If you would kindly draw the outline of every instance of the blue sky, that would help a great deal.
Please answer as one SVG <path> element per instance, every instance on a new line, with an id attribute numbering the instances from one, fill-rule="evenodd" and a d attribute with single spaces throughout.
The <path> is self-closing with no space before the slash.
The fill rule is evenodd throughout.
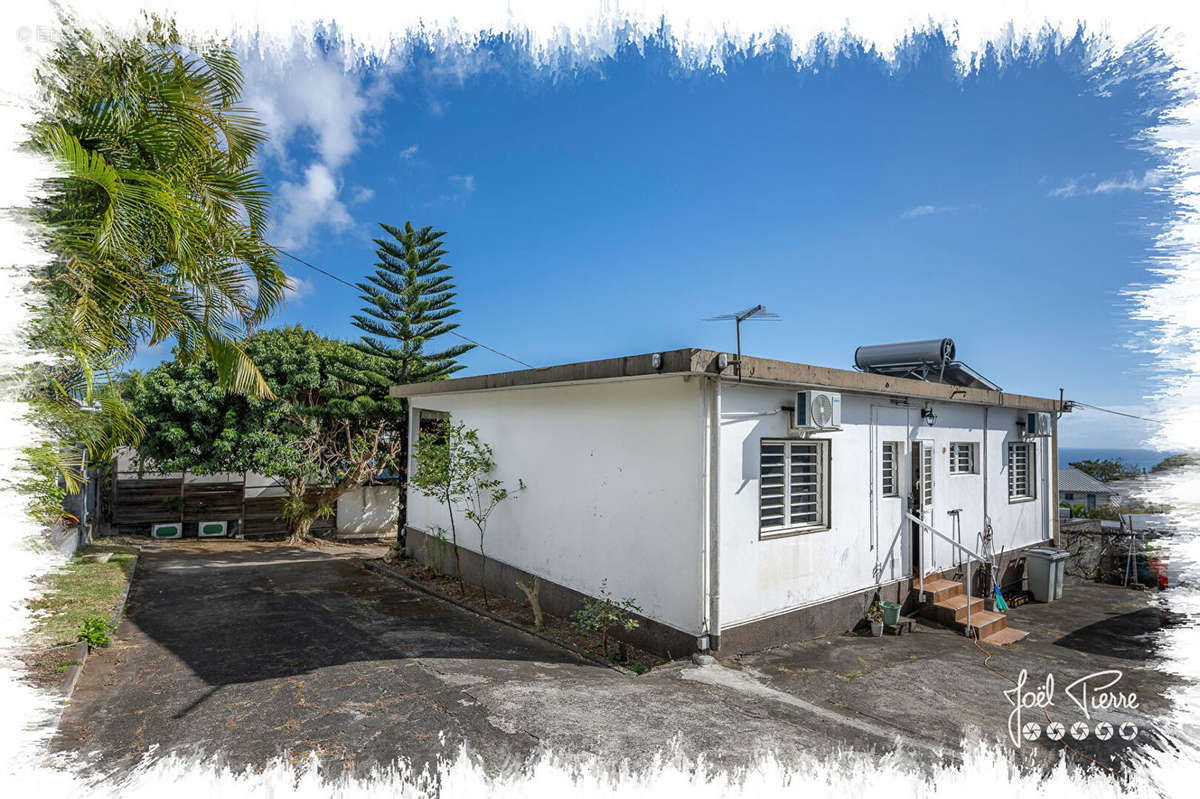
<path id="1" fill-rule="evenodd" d="M 1162 161 L 1138 136 L 1170 103 L 1146 72 L 1117 62 L 1092 70 L 1082 40 L 1064 43 L 1056 54 L 1022 57 L 1002 67 L 990 61 L 963 77 L 940 37 L 916 39 L 894 71 L 876 55 L 852 49 L 800 70 L 779 52 L 727 58 L 724 74 L 683 69 L 671 48 L 654 41 L 578 71 L 535 69 L 520 49 L 498 39 L 477 50 L 436 56 L 411 48 L 403 58 L 346 72 L 337 53 L 265 62 L 249 57 L 247 99 L 263 116 L 273 137 L 260 162 L 276 194 L 274 241 L 353 282 L 373 268 L 377 221 L 443 228 L 458 285 L 461 332 L 537 366 L 690 346 L 732 349 L 733 327 L 703 319 L 761 302 L 784 318 L 744 329 L 748 354 L 848 368 L 859 344 L 951 336 L 962 359 L 1008 391 L 1079 399 L 1094 404 L 1145 413 L 1150 378 L 1121 291 L 1146 279 L 1154 232 L 1173 210 L 1163 191 Z M 278 324 L 302 323 L 330 336 L 353 338 L 350 316 L 361 305 L 353 290 L 287 261 L 299 289 L 279 315 Z M 1065 425 L 1063 446 L 1136 446 L 1146 427 L 1090 412 Z M 470 374 L 517 368 L 493 353 L 477 350 L 464 358 Z"/>

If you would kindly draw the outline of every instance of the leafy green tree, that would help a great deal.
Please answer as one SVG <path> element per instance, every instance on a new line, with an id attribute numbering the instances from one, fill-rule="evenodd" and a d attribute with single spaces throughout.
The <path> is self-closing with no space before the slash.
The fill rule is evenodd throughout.
<path id="1" fill-rule="evenodd" d="M 1108 503 L 1098 504 L 1095 508 L 1086 509 L 1079 515 L 1086 518 L 1091 519 L 1115 521 L 1119 521 L 1121 517 L 1120 511 L 1117 507 Z"/>
<path id="2" fill-rule="evenodd" d="M 491 446 L 481 440 L 476 430 L 468 428 L 462 423 L 446 424 L 439 432 L 422 434 L 417 446 L 417 467 L 411 482 L 422 493 L 443 503 L 449 516 L 456 571 L 462 593 L 466 595 L 457 542 L 456 507 L 474 525 L 478 533 L 481 559 L 481 584 L 485 607 L 487 606 L 486 575 L 487 560 L 485 543 L 488 521 L 493 511 L 512 494 L 502 481 L 493 476 L 496 464 Z M 517 491 L 526 487 L 519 479 Z"/>
<path id="3" fill-rule="evenodd" d="M 393 466 L 401 446 L 395 416 L 376 403 L 362 400 L 357 383 L 344 377 L 357 352 L 349 346 L 298 327 L 262 331 L 245 340 L 245 349 L 259 367 L 273 394 L 272 398 L 232 394 L 222 389 L 212 360 L 167 362 L 144 374 L 132 392 L 131 403 L 146 427 L 138 453 L 162 471 L 186 470 L 198 474 L 247 470 L 278 479 L 286 489 L 284 512 L 291 543 L 306 542 L 313 522 L 333 513 L 338 496 Z"/>
<path id="4" fill-rule="evenodd" d="M 1183 453 L 1165 458 L 1150 469 L 1151 473 L 1158 473 L 1195 465 L 1200 465 L 1200 455 Z"/>
<path id="5" fill-rule="evenodd" d="M 1089 459 L 1069 463 L 1069 466 L 1080 470 L 1100 481 L 1104 482 L 1138 476 L 1140 472 L 1133 466 L 1119 459 Z"/>
<path id="6" fill-rule="evenodd" d="M 27 381 L 33 416 L 60 438 L 29 458 L 48 480 L 57 472 L 75 489 L 84 450 L 94 461 L 107 458 L 117 445 L 137 440 L 141 426 L 111 385 L 116 371 L 140 344 L 176 340 L 181 358 L 207 357 L 223 388 L 268 397 L 268 385 L 238 342 L 243 333 L 259 325 L 282 299 L 286 278 L 264 236 L 268 214 L 268 192 L 251 161 L 265 134 L 251 111 L 239 104 L 243 76 L 233 51 L 226 44 L 186 42 L 171 24 L 154 19 L 129 38 L 105 30 L 94 34 L 64 18 L 58 43 L 36 73 L 41 94 L 38 118 L 30 128 L 26 148 L 49 159 L 59 169 L 31 211 L 55 257 L 38 278 L 41 295 L 29 344 L 58 358 L 54 365 L 35 369 Z"/>

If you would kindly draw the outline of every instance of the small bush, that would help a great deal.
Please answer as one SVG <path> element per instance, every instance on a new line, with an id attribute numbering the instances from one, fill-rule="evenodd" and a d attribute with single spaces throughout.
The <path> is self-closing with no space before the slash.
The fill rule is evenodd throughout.
<path id="1" fill-rule="evenodd" d="M 611 628 L 620 627 L 627 631 L 637 628 L 640 623 L 631 615 L 642 610 L 630 597 L 615 602 L 607 588 L 607 581 L 602 579 L 599 600 L 589 598 L 585 600 L 584 607 L 571 613 L 571 625 L 580 631 L 600 632 L 602 639 L 602 649 L 605 657 L 608 657 L 608 633 Z"/>
<path id="2" fill-rule="evenodd" d="M 89 617 L 82 622 L 79 629 L 77 640 L 86 643 L 90 649 L 110 647 L 111 637 L 112 628 L 106 620 L 96 617 Z"/>

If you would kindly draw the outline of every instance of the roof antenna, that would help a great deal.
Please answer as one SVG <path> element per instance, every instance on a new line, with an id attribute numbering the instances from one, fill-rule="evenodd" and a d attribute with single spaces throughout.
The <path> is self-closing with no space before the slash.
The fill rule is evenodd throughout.
<path id="1" fill-rule="evenodd" d="M 719 315 L 706 318 L 705 321 L 735 321 L 737 345 L 737 355 L 733 363 L 739 382 L 742 378 L 742 362 L 740 324 L 745 321 L 778 321 L 781 317 L 777 314 L 766 310 L 764 305 L 759 304 L 736 313 Z"/>

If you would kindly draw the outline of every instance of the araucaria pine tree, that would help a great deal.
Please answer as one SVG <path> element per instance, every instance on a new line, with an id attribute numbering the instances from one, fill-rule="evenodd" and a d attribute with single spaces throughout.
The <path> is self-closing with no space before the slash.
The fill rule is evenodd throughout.
<path id="1" fill-rule="evenodd" d="M 446 253 L 442 243 L 445 233 L 428 226 L 416 229 L 407 221 L 403 229 L 380 223 L 388 238 L 376 238 L 378 259 L 375 272 L 358 285 L 364 305 L 362 313 L 353 316 L 353 324 L 364 333 L 353 346 L 363 356 L 352 366 L 360 381 L 383 402 L 390 385 L 441 380 L 465 367 L 455 360 L 474 347 L 469 342 L 433 349 L 434 340 L 456 329 L 458 325 L 448 319 L 459 312 L 454 303 L 455 291 L 448 265 L 441 260 Z M 401 533 L 405 522 L 404 500 L 407 483 L 407 400 L 400 400 L 398 426 L 401 439 L 401 453 L 397 463 L 401 504 L 398 510 L 398 522 Z"/>
<path id="2" fill-rule="evenodd" d="M 459 311 L 454 305 L 455 290 L 450 273 L 450 265 L 442 262 L 444 233 L 429 226 L 416 229 L 407 221 L 403 229 L 380 223 L 391 239 L 376 238 L 378 261 L 375 273 L 359 284 L 365 306 L 362 313 L 353 317 L 354 325 L 364 333 L 355 347 L 378 360 L 382 376 L 389 382 L 408 383 L 442 379 L 465 367 L 455 360 L 472 348 L 473 344 L 463 343 L 432 351 L 425 347 L 436 338 L 454 330 L 458 325 L 447 320 Z"/>

